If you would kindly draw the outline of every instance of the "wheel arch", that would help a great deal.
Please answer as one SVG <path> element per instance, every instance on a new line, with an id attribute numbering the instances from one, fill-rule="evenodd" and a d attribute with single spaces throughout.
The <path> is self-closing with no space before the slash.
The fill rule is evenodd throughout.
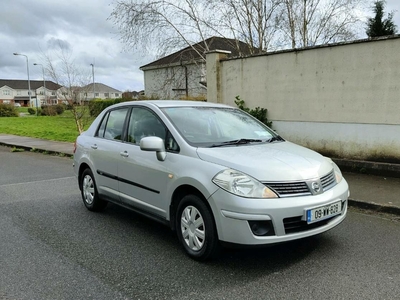
<path id="1" fill-rule="evenodd" d="M 176 229 L 175 223 L 176 213 L 179 203 L 184 196 L 191 194 L 198 196 L 207 207 L 212 215 L 214 224 L 215 224 L 215 217 L 212 209 L 209 203 L 206 198 L 200 190 L 195 187 L 191 185 L 186 184 L 180 186 L 176 188 L 172 196 L 171 202 L 169 207 L 170 225 L 171 229 L 175 231 Z"/>
<path id="2" fill-rule="evenodd" d="M 78 181 L 80 190 L 82 190 L 82 173 L 83 175 L 84 170 L 89 169 L 91 169 L 89 165 L 87 163 L 83 163 L 79 166 L 78 177 Z M 93 170 L 92 171 L 93 173 Z"/>

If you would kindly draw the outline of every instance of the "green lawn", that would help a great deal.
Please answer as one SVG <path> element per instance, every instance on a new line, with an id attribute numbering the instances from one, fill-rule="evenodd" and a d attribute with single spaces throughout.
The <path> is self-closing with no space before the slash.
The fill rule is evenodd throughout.
<path id="1" fill-rule="evenodd" d="M 21 113 L 28 113 L 28 107 L 17 107 L 18 112 Z"/>
<path id="2" fill-rule="evenodd" d="M 59 141 L 74 142 L 76 138 L 79 134 L 76 128 L 74 119 L 70 111 L 65 111 L 62 115 L 56 116 L 37 116 L 9 117 L 4 117 L 0 118 L 0 133 L 17 135 L 22 136 L 34 137 L 44 139 Z M 86 128 L 90 125 L 91 121 L 88 121 Z"/>

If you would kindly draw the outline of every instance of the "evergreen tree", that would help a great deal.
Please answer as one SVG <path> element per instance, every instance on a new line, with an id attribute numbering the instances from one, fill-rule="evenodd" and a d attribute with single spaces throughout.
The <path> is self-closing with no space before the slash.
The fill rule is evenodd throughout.
<path id="1" fill-rule="evenodd" d="M 369 37 L 376 37 L 381 36 L 392 35 L 396 33 L 396 26 L 393 21 L 393 12 L 389 13 L 386 19 L 383 19 L 384 15 L 384 11 L 385 1 L 383 0 L 379 0 L 374 3 L 373 10 L 376 16 L 372 18 L 368 18 L 366 33 Z"/>

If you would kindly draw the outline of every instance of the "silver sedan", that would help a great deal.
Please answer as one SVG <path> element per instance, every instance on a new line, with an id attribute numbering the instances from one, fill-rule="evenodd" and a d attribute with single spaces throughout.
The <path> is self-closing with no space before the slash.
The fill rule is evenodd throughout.
<path id="1" fill-rule="evenodd" d="M 298 239 L 322 233 L 340 224 L 346 216 L 349 191 L 348 186 L 339 169 L 333 161 L 313 151 L 286 141 L 265 125 L 241 110 L 225 105 L 186 101 L 136 101 L 117 104 L 106 109 L 97 117 L 88 130 L 77 138 L 74 159 L 74 169 L 85 206 L 92 211 L 103 210 L 110 201 L 166 224 L 176 231 L 183 248 L 190 257 L 199 260 L 215 257 L 223 245 L 265 245 Z"/>

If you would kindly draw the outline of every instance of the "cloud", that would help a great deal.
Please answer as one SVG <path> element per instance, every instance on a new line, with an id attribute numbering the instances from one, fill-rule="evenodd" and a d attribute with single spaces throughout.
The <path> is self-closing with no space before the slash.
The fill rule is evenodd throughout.
<path id="1" fill-rule="evenodd" d="M 70 44 L 68 41 L 59 39 L 53 37 L 46 41 L 47 47 L 49 49 L 59 49 L 71 51 L 72 49 Z"/>
<path id="2" fill-rule="evenodd" d="M 2 42 L 0 49 L 0 78 L 9 79 L 26 79 L 26 60 L 12 56 L 13 52 L 23 53 L 29 57 L 29 64 L 38 63 L 44 63 L 43 53 L 49 53 L 60 48 L 72 52 L 72 55 L 83 70 L 90 72 L 90 63 L 95 62 L 96 66 L 95 80 L 120 90 L 143 90 L 143 73 L 139 70 L 139 66 L 153 59 L 148 57 L 142 60 L 143 56 L 123 51 L 123 47 L 111 21 L 107 20 L 113 8 L 111 4 L 112 0 L 73 0 L 65 1 L 43 0 L 14 0 L 7 2 L 7 11 L 0 19 L 0 38 Z M 40 68 L 30 67 L 30 78 L 38 80 L 43 77 Z"/>

